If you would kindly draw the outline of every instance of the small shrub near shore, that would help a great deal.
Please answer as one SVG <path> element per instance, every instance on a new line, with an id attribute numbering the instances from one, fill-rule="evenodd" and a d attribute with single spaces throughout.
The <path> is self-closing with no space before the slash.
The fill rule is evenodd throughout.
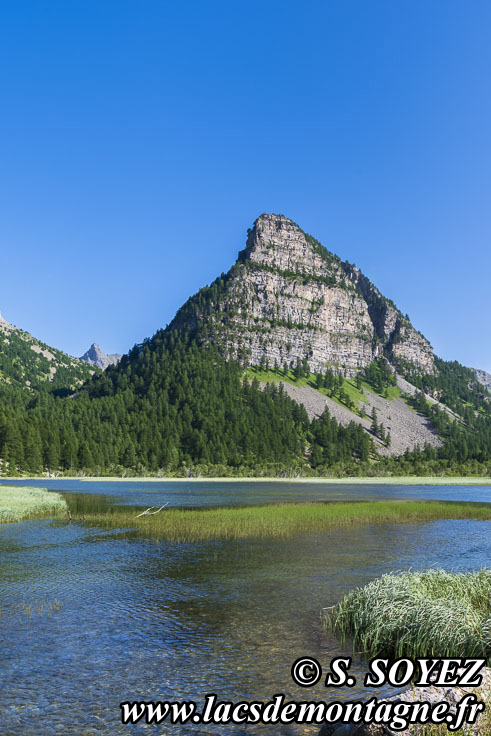
<path id="1" fill-rule="evenodd" d="M 57 493 L 51 492 L 41 488 L 9 486 L 2 486 L 0 489 L 0 523 L 13 522 L 35 517 L 36 516 L 54 514 L 67 511 L 67 505 L 63 497 Z"/>
<path id="2" fill-rule="evenodd" d="M 329 612 L 326 622 L 330 629 L 344 640 L 352 637 L 354 649 L 367 657 L 382 656 L 391 658 L 406 657 L 489 657 L 491 653 L 491 570 L 484 570 L 474 573 L 452 573 L 441 570 L 430 570 L 423 573 L 388 574 L 348 594 Z"/>

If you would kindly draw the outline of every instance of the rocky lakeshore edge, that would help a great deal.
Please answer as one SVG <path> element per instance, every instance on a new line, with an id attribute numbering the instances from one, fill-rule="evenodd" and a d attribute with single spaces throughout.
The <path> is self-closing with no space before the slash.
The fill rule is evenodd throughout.
<path id="1" fill-rule="evenodd" d="M 444 701 L 450 704 L 452 716 L 456 711 L 456 706 L 465 695 L 473 693 L 486 707 L 483 713 L 477 717 L 476 724 L 463 724 L 462 729 L 453 733 L 469 736 L 491 736 L 491 668 L 487 667 L 482 670 L 482 684 L 477 687 L 439 687 L 431 685 L 426 687 L 414 687 L 396 695 L 378 701 L 391 703 L 402 702 L 412 703 L 417 702 L 427 702 L 433 705 Z M 368 724 L 348 725 L 339 723 L 325 724 L 321 727 L 318 736 L 395 736 L 400 733 L 406 736 L 436 736 L 450 734 L 445 724 L 438 726 L 433 726 L 418 724 L 412 725 L 402 732 L 394 730 L 383 724 Z"/>

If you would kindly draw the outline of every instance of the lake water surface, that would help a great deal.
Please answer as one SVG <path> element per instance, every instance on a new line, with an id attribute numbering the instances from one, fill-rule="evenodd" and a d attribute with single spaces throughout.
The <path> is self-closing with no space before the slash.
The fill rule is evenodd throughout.
<path id="1" fill-rule="evenodd" d="M 326 670 L 331 657 L 350 652 L 322 630 L 319 610 L 336 602 L 346 592 L 388 571 L 436 567 L 468 571 L 491 564 L 491 522 L 436 521 L 410 525 L 378 524 L 281 539 L 205 542 L 187 544 L 148 540 L 129 530 L 102 531 L 74 522 L 31 521 L 0 526 L 0 733 L 4 736 L 96 735 L 113 736 L 133 733 L 222 735 L 317 734 L 317 727 L 285 726 L 274 729 L 264 726 L 124 726 L 120 721 L 120 701 L 186 699 L 202 703 L 205 695 L 214 691 L 223 700 L 266 700 L 283 691 L 290 700 L 368 698 L 369 692 L 360 688 L 331 692 L 321 684 L 311 689 L 296 688 L 290 676 L 291 665 L 298 656 L 316 656 Z M 235 482 L 92 482 L 55 480 L 36 483 L 66 493 L 75 515 L 89 505 L 112 504 L 194 506 L 254 504 L 277 501 L 416 498 L 491 501 L 491 488 L 478 486 L 413 486 Z M 361 680 L 367 666 L 355 657 L 352 673 Z"/>

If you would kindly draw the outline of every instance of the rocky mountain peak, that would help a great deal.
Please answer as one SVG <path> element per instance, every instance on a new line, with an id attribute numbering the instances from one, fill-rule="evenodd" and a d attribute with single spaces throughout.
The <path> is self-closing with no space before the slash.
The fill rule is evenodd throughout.
<path id="1" fill-rule="evenodd" d="M 248 232 L 245 249 L 239 252 L 237 263 L 210 286 L 202 289 L 179 310 L 169 328 L 194 331 L 202 341 L 214 343 L 226 357 L 233 357 L 249 364 L 269 363 L 292 367 L 299 361 L 307 361 L 311 371 L 324 372 L 328 367 L 350 376 L 383 354 L 395 364 L 408 363 L 418 372 L 432 372 L 434 368 L 432 347 L 428 342 L 397 309 L 391 300 L 385 298 L 361 271 L 329 251 L 318 241 L 284 215 L 262 214 Z"/>
<path id="2" fill-rule="evenodd" d="M 342 272 L 341 261 L 326 249 L 316 240 L 302 231 L 298 225 L 283 215 L 263 214 L 255 222 L 253 228 L 248 231 L 248 236 L 245 250 L 238 255 L 240 259 L 279 270 L 319 276 L 326 276 L 338 271 L 340 277 Z"/>
<path id="3" fill-rule="evenodd" d="M 89 349 L 80 359 L 81 360 L 91 365 L 94 365 L 104 370 L 109 366 L 117 364 L 122 356 L 118 354 L 105 354 L 96 343 L 93 343 Z"/>

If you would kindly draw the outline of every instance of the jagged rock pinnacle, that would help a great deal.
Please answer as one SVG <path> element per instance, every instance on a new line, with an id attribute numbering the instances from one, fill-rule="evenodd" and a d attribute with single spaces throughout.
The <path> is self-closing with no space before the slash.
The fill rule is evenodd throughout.
<path id="1" fill-rule="evenodd" d="M 96 366 L 104 370 L 109 366 L 118 363 L 122 356 L 118 354 L 105 354 L 96 343 L 93 343 L 89 349 L 80 359 L 88 364 Z"/>

